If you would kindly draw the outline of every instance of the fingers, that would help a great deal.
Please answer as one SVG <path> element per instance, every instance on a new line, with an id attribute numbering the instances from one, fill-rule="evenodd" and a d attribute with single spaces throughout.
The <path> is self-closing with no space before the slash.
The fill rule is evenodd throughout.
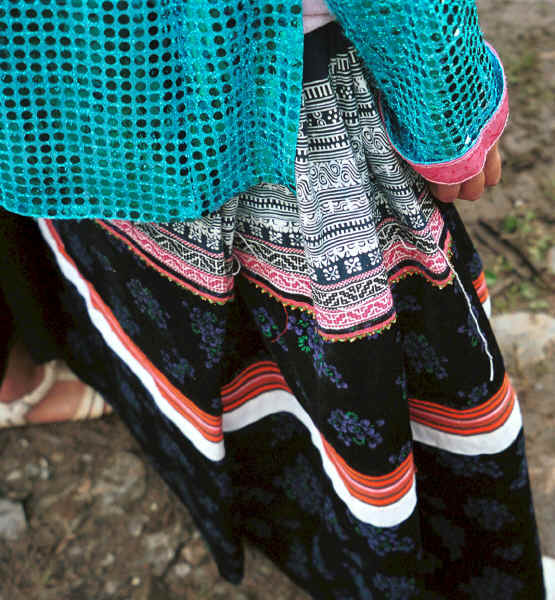
<path id="1" fill-rule="evenodd" d="M 453 202 L 458 198 L 470 201 L 475 201 L 479 199 L 487 186 L 493 186 L 500 182 L 502 172 L 501 159 L 497 144 L 495 144 L 488 153 L 483 170 L 477 175 L 461 184 L 450 185 L 444 184 L 430 183 L 430 189 L 434 197 L 441 202 Z"/>
<path id="2" fill-rule="evenodd" d="M 442 202 L 450 203 L 455 201 L 459 197 L 459 193 L 461 186 L 460 184 L 450 185 L 444 184 L 430 183 L 430 189 L 433 196 L 438 200 Z"/>
<path id="3" fill-rule="evenodd" d="M 458 198 L 470 201 L 475 201 L 479 199 L 484 191 L 486 178 L 485 177 L 484 170 L 471 179 L 463 183 L 460 190 Z"/>
<path id="4" fill-rule="evenodd" d="M 502 169 L 501 162 L 501 158 L 497 143 L 488 153 L 484 167 L 485 181 L 485 186 L 494 186 L 500 182 Z"/>

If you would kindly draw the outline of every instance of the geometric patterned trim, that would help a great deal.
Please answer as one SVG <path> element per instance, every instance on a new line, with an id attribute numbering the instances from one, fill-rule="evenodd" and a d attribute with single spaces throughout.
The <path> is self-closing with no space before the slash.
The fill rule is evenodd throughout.
<path id="1" fill-rule="evenodd" d="M 275 257 L 279 250 L 274 246 L 267 250 L 268 256 L 266 260 L 265 251 L 266 241 L 257 238 L 255 245 L 257 249 L 257 256 L 242 249 L 235 252 L 241 264 L 241 275 L 261 289 L 285 305 L 306 311 L 313 315 L 317 321 L 319 334 L 327 341 L 343 341 L 380 332 L 397 320 L 390 286 L 408 275 L 421 275 L 434 286 L 443 287 L 452 281 L 453 273 L 446 266 L 443 256 L 439 251 L 434 255 L 426 255 L 418 250 L 399 243 L 392 244 L 384 253 L 384 265 L 374 271 L 361 273 L 334 285 L 317 283 L 304 273 L 284 270 L 277 267 Z M 450 253 L 451 233 L 444 228 L 444 239 L 436 241 L 446 255 Z M 282 248 L 278 252 L 284 256 L 288 249 Z"/>
<path id="2" fill-rule="evenodd" d="M 222 252 L 212 252 L 174 236 L 171 231 L 158 224 L 145 224 L 139 225 L 124 221 L 108 221 L 96 220 L 96 223 L 109 233 L 124 242 L 131 251 L 162 275 L 202 298 L 221 304 L 233 299 L 234 278 L 232 274 L 231 261 L 226 261 Z M 222 274 L 222 269 L 227 269 Z"/>
<path id="3" fill-rule="evenodd" d="M 375 526 L 394 526 L 410 517 L 416 504 L 414 468 L 412 453 L 394 470 L 381 476 L 368 476 L 350 467 L 327 441 L 287 386 L 276 364 L 271 361 L 261 361 L 245 369 L 229 384 L 223 387 L 222 401 L 225 407 L 224 418 L 224 431 L 229 432 L 239 430 L 267 416 L 283 412 L 293 415 L 307 428 L 313 444 L 320 454 L 324 470 L 328 476 L 335 491 L 357 518 Z"/>

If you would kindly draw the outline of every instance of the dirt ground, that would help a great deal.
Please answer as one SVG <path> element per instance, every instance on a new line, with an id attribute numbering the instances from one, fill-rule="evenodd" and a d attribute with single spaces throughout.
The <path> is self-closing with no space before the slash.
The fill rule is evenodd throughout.
<path id="1" fill-rule="evenodd" d="M 308 598 L 270 563 L 250 548 L 247 553 L 247 577 L 240 587 L 231 586 L 219 579 L 214 565 L 186 510 L 170 493 L 154 471 L 143 461 L 140 450 L 116 416 L 95 422 L 46 426 L 0 432 L 0 497 L 22 503 L 28 528 L 13 542 L 0 541 L 0 600 L 93 600 L 116 599 L 147 600 L 207 599 L 254 600 L 299 600 Z M 494 313 L 542 313 L 555 318 L 554 235 L 555 176 L 553 144 L 555 137 L 555 2 L 551 0 L 478 0 L 483 30 L 503 58 L 510 85 L 511 121 L 502 144 L 504 160 L 504 181 L 478 203 L 461 207 L 466 222 L 487 267 L 486 275 L 492 292 Z M 551 368 L 555 354 L 548 349 L 546 356 L 526 368 L 509 354 L 509 368 L 518 389 L 528 433 L 527 448 L 544 552 L 555 557 L 555 374 Z"/>

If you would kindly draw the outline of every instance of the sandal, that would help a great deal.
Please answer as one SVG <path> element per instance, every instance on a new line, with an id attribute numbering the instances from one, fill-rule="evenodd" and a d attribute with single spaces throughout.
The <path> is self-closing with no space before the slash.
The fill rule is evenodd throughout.
<path id="1" fill-rule="evenodd" d="M 53 360 L 44 365 L 44 375 L 40 384 L 31 392 L 12 402 L 6 403 L 0 403 L 0 428 L 4 428 L 34 424 L 27 420 L 27 416 L 32 409 L 40 404 L 57 382 L 70 381 L 80 381 L 74 373 L 70 371 L 65 362 Z M 88 385 L 83 384 L 83 390 L 77 408 L 71 417 L 62 421 L 77 421 L 97 418 L 112 413 L 113 409 L 105 402 L 101 395 Z M 53 420 L 44 422 L 61 422 Z"/>

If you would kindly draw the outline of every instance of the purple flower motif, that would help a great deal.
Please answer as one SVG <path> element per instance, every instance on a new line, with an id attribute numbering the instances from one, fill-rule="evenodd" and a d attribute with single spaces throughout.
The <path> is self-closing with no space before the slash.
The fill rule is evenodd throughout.
<path id="1" fill-rule="evenodd" d="M 90 254 L 89 249 L 85 247 L 80 237 L 76 234 L 69 234 L 67 238 L 69 250 L 72 256 L 76 259 L 80 266 L 84 266 L 86 270 L 91 270 L 94 261 Z"/>
<path id="2" fill-rule="evenodd" d="M 457 328 L 457 332 L 463 335 L 466 335 L 470 340 L 472 347 L 477 347 L 480 342 L 479 336 L 474 319 L 471 314 L 467 312 L 466 324 L 461 325 Z M 478 311 L 475 306 L 472 306 L 472 310 L 476 318 L 479 319 L 479 315 Z"/>
<path id="3" fill-rule="evenodd" d="M 478 253 L 474 251 L 473 255 L 470 261 L 467 265 L 467 267 L 473 280 L 477 279 L 480 275 L 483 269 L 483 264 L 480 257 Z"/>
<path id="4" fill-rule="evenodd" d="M 402 552 L 409 553 L 415 550 L 415 544 L 413 539 L 408 536 L 400 537 L 399 532 L 400 525 L 389 527 L 377 527 L 367 523 L 360 521 L 349 513 L 347 515 L 357 533 L 365 538 L 370 548 L 379 556 L 384 556 L 393 552 Z"/>
<path id="5" fill-rule="evenodd" d="M 253 314 L 257 321 L 262 335 L 267 338 L 278 343 L 282 350 L 288 351 L 288 348 L 282 336 L 280 335 L 282 332 L 265 308 L 261 307 L 253 310 Z"/>
<path id="6" fill-rule="evenodd" d="M 115 294 L 110 294 L 109 299 L 109 303 L 120 325 L 129 336 L 133 337 L 139 334 L 140 328 L 133 318 L 129 309 L 125 303 Z"/>
<path id="7" fill-rule="evenodd" d="M 209 496 L 205 495 L 199 494 L 198 499 L 200 504 L 210 513 L 216 513 L 219 508 L 218 504 L 212 500 Z"/>
<path id="8" fill-rule="evenodd" d="M 305 511 L 309 514 L 318 514 L 323 503 L 324 498 L 324 494 L 317 476 L 313 473 L 309 461 L 303 455 L 299 455 L 294 465 L 284 468 L 283 476 L 274 478 L 274 484 L 284 490 L 288 498 L 297 501 L 301 509 Z"/>
<path id="9" fill-rule="evenodd" d="M 221 497 L 226 498 L 230 498 L 233 494 L 232 480 L 230 474 L 223 472 L 217 475 L 213 475 L 212 481 L 217 487 Z"/>
<path id="10" fill-rule="evenodd" d="M 194 307 L 190 313 L 191 327 L 192 331 L 201 337 L 199 348 L 206 354 L 205 367 L 210 368 L 219 363 L 223 355 L 223 350 L 225 335 L 225 322 L 221 320 L 211 311 L 201 311 L 199 307 Z"/>
<path id="11" fill-rule="evenodd" d="M 439 464 L 450 469 L 454 473 L 458 476 L 465 477 L 473 477 L 476 475 L 486 475 L 494 479 L 502 477 L 503 472 L 498 464 L 492 459 L 488 459 L 484 456 L 468 456 L 452 454 L 445 452 L 440 452 L 437 458 Z"/>
<path id="12" fill-rule="evenodd" d="M 422 334 L 418 334 L 412 331 L 405 335 L 404 342 L 404 348 L 409 364 L 415 372 L 420 373 L 425 372 L 435 376 L 438 380 L 447 378 L 447 372 L 443 365 L 448 362 L 447 358 L 438 356 L 426 337 Z"/>
<path id="13" fill-rule="evenodd" d="M 185 378 L 194 379 L 195 375 L 194 369 L 187 359 L 177 354 L 176 350 L 172 348 L 170 352 L 162 350 L 161 354 L 168 372 L 178 381 L 183 384 L 185 382 Z"/>
<path id="14" fill-rule="evenodd" d="M 512 600 L 513 598 L 520 597 L 519 593 L 523 586 L 522 581 L 500 570 L 490 567 L 485 567 L 481 576 L 473 577 L 468 584 L 460 584 L 459 589 L 467 594 L 470 599 L 477 600 L 491 600 L 491 598 L 503 598 L 506 600 Z"/>
<path id="15" fill-rule="evenodd" d="M 309 563 L 307 554 L 304 548 L 298 540 L 294 540 L 290 547 L 290 553 L 286 564 L 297 576 L 303 579 L 309 579 L 309 572 L 308 565 Z"/>
<path id="16" fill-rule="evenodd" d="M 524 437 L 521 435 L 516 448 L 516 454 L 521 457 L 517 478 L 510 483 L 510 489 L 513 491 L 524 488 L 528 483 L 528 469 L 526 456 L 525 454 Z"/>
<path id="17" fill-rule="evenodd" d="M 385 426 L 385 421 L 380 419 L 373 424 L 367 419 L 360 420 L 360 417 L 352 411 L 346 412 L 339 409 L 334 409 L 329 417 L 328 421 L 339 434 L 338 437 L 347 447 L 353 443 L 360 446 L 365 445 L 373 449 L 383 442 L 383 437 L 375 428 Z"/>
<path id="18" fill-rule="evenodd" d="M 377 588 L 384 592 L 384 598 L 391 600 L 408 600 L 414 597 L 417 590 L 416 586 L 416 582 L 414 578 L 406 577 L 392 577 L 379 573 L 374 576 L 372 581 Z"/>
<path id="19" fill-rule="evenodd" d="M 515 520 L 514 516 L 510 513 L 507 507 L 494 499 L 469 497 L 463 508 L 466 515 L 470 518 L 475 520 L 481 527 L 487 531 L 499 531 L 507 524 Z"/>
<path id="20" fill-rule="evenodd" d="M 407 458 L 412 450 L 412 441 L 410 440 L 404 443 L 398 454 L 393 454 L 388 457 L 388 461 L 390 464 L 399 465 Z"/>
<path id="21" fill-rule="evenodd" d="M 402 295 L 398 293 L 394 295 L 394 302 L 395 308 L 398 313 L 405 312 L 417 312 L 422 310 L 422 306 L 418 303 L 417 298 L 411 295 Z"/>
<path id="22" fill-rule="evenodd" d="M 473 387 L 470 392 L 458 391 L 457 396 L 462 399 L 465 399 L 465 405 L 470 406 L 475 406 L 479 404 L 489 396 L 487 383 L 483 383 Z"/>
<path id="23" fill-rule="evenodd" d="M 91 249 L 91 253 L 94 254 L 104 270 L 110 272 L 116 272 L 109 261 L 106 256 L 93 246 Z"/>
<path id="24" fill-rule="evenodd" d="M 404 370 L 395 380 L 395 385 L 399 387 L 401 391 L 401 394 L 403 402 L 406 402 L 408 397 L 407 385 L 406 374 Z M 398 341 L 397 339 L 397 343 L 400 343 L 400 335 Z"/>
<path id="25" fill-rule="evenodd" d="M 315 566 L 317 570 L 322 576 L 325 580 L 329 581 L 333 581 L 335 574 L 325 562 L 320 546 L 320 535 L 315 535 L 312 542 L 312 561 Z"/>
<path id="26" fill-rule="evenodd" d="M 465 544 L 465 533 L 464 529 L 455 525 L 446 518 L 440 515 L 436 515 L 428 519 L 433 530 L 440 538 L 443 543 L 443 546 L 449 551 L 450 560 L 454 561 L 460 559 L 463 555 L 462 550 Z"/>
<path id="27" fill-rule="evenodd" d="M 286 442 L 292 439 L 296 436 L 303 435 L 308 435 L 308 432 L 304 426 L 294 417 L 285 418 L 281 415 L 273 415 L 271 418 L 273 423 L 272 430 L 272 435 L 270 441 L 270 446 L 275 446 L 281 442 Z"/>
<path id="28" fill-rule="evenodd" d="M 143 286 L 141 282 L 138 279 L 134 278 L 129 280 L 126 285 L 134 299 L 136 305 L 142 314 L 146 314 L 159 327 L 163 329 L 167 329 L 167 322 L 166 320 L 169 316 L 167 312 L 163 310 L 157 299 L 155 298 L 150 290 Z"/>
<path id="29" fill-rule="evenodd" d="M 325 493 L 320 480 L 314 473 L 307 458 L 300 454 L 293 466 L 284 468 L 283 477 L 276 477 L 273 482 L 275 486 L 284 490 L 288 498 L 295 500 L 302 510 L 311 515 L 319 515 L 329 530 L 340 539 L 347 539 L 340 526 L 331 499 Z"/>
<path id="30" fill-rule="evenodd" d="M 421 491 L 420 497 L 423 501 L 434 509 L 434 511 L 445 511 L 447 508 L 445 501 L 439 497 L 432 496 Z"/>
<path id="31" fill-rule="evenodd" d="M 334 365 L 328 364 L 325 359 L 325 351 L 326 343 L 319 334 L 314 324 L 314 320 L 302 313 L 300 316 L 290 315 L 288 320 L 287 329 L 293 332 L 297 337 L 297 344 L 300 350 L 309 354 L 312 356 L 314 367 L 319 377 L 325 377 L 334 383 L 338 389 L 348 389 L 348 384 L 344 381 L 342 376 Z"/>

